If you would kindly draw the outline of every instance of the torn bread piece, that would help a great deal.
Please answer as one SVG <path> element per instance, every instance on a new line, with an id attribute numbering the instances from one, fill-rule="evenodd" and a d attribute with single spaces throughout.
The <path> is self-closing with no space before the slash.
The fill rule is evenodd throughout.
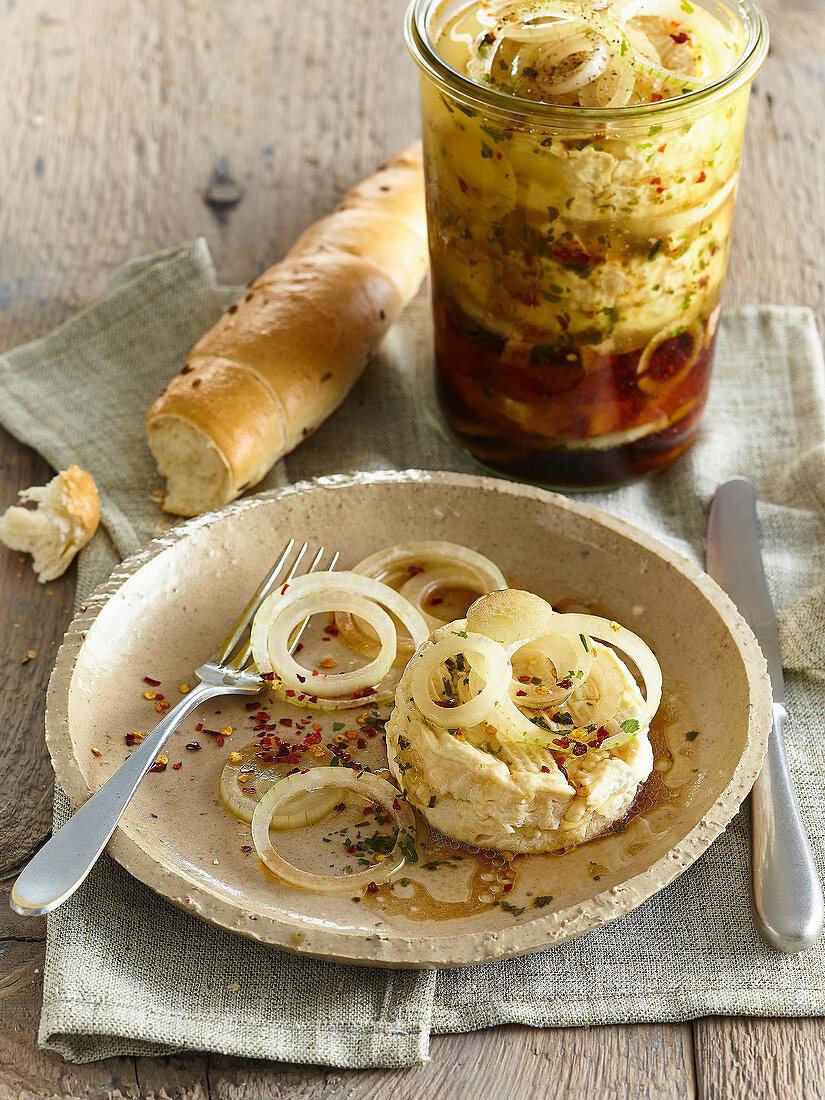
<path id="1" fill-rule="evenodd" d="M 48 484 L 20 490 L 20 501 L 36 503 L 34 509 L 12 505 L 0 518 L 0 540 L 11 549 L 31 554 L 33 559 L 32 565 L 41 583 L 54 580 L 65 572 L 76 554 L 93 536 L 98 526 L 100 514 L 97 489 L 91 476 L 76 465 L 57 474 Z"/>

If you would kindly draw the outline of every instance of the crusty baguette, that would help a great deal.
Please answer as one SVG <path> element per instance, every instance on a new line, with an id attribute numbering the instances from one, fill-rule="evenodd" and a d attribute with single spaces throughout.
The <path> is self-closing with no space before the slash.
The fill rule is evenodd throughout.
<path id="1" fill-rule="evenodd" d="M 13 505 L 0 518 L 0 540 L 12 549 L 32 554 L 32 565 L 41 583 L 56 579 L 66 570 L 76 554 L 91 538 L 99 524 L 99 498 L 92 476 L 73 464 L 66 470 L 59 473 L 46 485 L 21 490 L 19 496 L 22 501 L 36 503 L 35 510 Z"/>
<path id="2" fill-rule="evenodd" d="M 147 416 L 148 441 L 166 483 L 164 511 L 189 516 L 227 503 L 261 480 L 274 462 L 294 448 L 339 406 L 388 328 L 417 291 L 427 267 L 426 228 L 420 142 L 395 155 L 378 173 L 352 188 L 334 212 L 308 228 L 284 259 L 251 283 L 246 293 L 192 349 L 182 370 L 153 404 Z"/>

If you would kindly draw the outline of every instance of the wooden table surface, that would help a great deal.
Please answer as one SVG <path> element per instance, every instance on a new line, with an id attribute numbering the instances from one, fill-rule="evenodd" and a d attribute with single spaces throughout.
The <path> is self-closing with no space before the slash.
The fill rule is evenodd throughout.
<path id="1" fill-rule="evenodd" d="M 208 239 L 221 281 L 243 284 L 282 254 L 303 227 L 329 210 L 347 187 L 418 132 L 416 77 L 402 40 L 403 0 L 179 0 L 44 0 L 36 5 L 7 0 L 0 7 L 0 151 L 0 351 L 44 333 L 98 296 L 112 267 L 129 258 L 203 235 Z M 321 1097 L 505 1097 L 806 1097 L 825 1096 L 821 1020 L 710 1018 L 679 1024 L 541 1030 L 515 1026 L 433 1040 L 429 1065 L 407 1070 L 333 1071 L 194 1053 L 169 1059 L 119 1058 L 77 1068 L 36 1048 L 44 951 L 45 921 L 17 918 L 2 901 L 0 913 L 0 1097 Z M 811 305 L 822 327 L 825 296 L 825 18 L 816 0 L 768 0 L 774 45 L 754 90 L 726 304 L 768 302 Z M 0 553 L 0 642 L 4 689 L 0 703 L 0 873 L 3 891 L 49 833 L 53 775 L 42 739 L 45 686 L 58 644 L 71 616 L 75 569 L 50 586 L 40 586 L 18 554 Z M 0 431 L 0 511 L 14 501 L 18 489 L 48 480 L 44 460 Z M 214 172 L 228 172 L 244 191 L 240 204 L 220 214 L 203 201 Z"/>

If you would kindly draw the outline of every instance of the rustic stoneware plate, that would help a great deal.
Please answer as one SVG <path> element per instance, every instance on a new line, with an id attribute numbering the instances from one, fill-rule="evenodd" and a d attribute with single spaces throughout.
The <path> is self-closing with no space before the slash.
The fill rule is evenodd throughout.
<path id="1" fill-rule="evenodd" d="M 289 950 L 348 962 L 392 966 L 458 966 L 533 951 L 584 933 L 626 913 L 685 870 L 727 825 L 758 774 L 770 725 L 770 693 L 764 662 L 750 630 L 717 584 L 689 562 L 619 519 L 545 491 L 478 476 L 409 472 L 332 477 L 247 499 L 180 526 L 131 559 L 85 604 L 66 636 L 50 683 L 46 735 L 58 779 L 75 809 L 110 776 L 129 753 L 124 734 L 151 729 L 158 717 L 154 702 L 144 699 L 145 675 L 162 682 L 157 690 L 171 700 L 233 621 L 288 536 L 341 549 L 344 568 L 384 545 L 412 538 L 448 539 L 474 547 L 497 562 L 512 585 L 531 589 L 565 609 L 586 606 L 628 625 L 651 645 L 663 668 L 666 697 L 653 732 L 657 771 L 624 829 L 566 854 L 517 857 L 515 886 L 502 905 L 469 906 L 471 882 L 478 893 L 478 867 L 466 852 L 457 874 L 436 870 L 408 903 L 382 908 L 381 899 L 318 896 L 289 888 L 263 873 L 250 847 L 249 828 L 226 813 L 217 798 L 217 780 L 230 748 L 252 740 L 250 715 L 240 700 L 209 704 L 187 720 L 169 748 L 169 768 L 146 778 L 108 848 L 122 866 L 174 904 L 228 929 Z M 222 748 L 205 730 L 228 726 L 235 732 Z M 201 751 L 184 748 L 198 739 Z"/>

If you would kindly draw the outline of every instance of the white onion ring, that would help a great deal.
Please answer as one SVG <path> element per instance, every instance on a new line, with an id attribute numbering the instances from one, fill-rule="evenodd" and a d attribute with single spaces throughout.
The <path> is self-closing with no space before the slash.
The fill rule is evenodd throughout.
<path id="1" fill-rule="evenodd" d="M 467 547 L 442 540 L 413 540 L 388 547 L 365 558 L 354 567 L 352 572 L 377 579 L 395 589 L 419 611 L 429 630 L 445 625 L 446 621 L 431 613 L 424 605 L 434 587 L 465 587 L 475 590 L 481 595 L 494 590 L 507 589 L 507 581 L 497 566 L 482 554 Z M 351 615 L 339 614 L 335 619 L 342 641 L 356 652 L 367 655 L 374 652 L 376 639 L 363 631 Z M 411 647 L 405 638 L 398 642 L 398 655 L 406 662 L 420 643 L 416 639 Z M 409 578 L 402 576 L 410 567 L 419 567 L 422 571 Z"/>
<path id="2" fill-rule="evenodd" d="M 426 723 L 442 728 L 468 728 L 491 723 L 504 739 L 528 740 L 557 752 L 557 737 L 582 742 L 572 731 L 601 729 L 610 733 L 609 739 L 602 736 L 600 747 L 616 748 L 647 728 L 661 701 L 662 676 L 658 662 L 649 647 L 635 634 L 611 620 L 592 615 L 555 613 L 547 602 L 530 593 L 511 590 L 482 597 L 469 610 L 466 622 L 452 623 L 452 633 L 428 645 L 416 654 L 410 685 L 412 701 Z M 563 651 L 573 660 L 577 644 L 582 649 L 581 669 L 589 662 L 588 672 L 567 696 L 567 720 L 556 721 L 545 712 L 528 717 L 518 708 L 513 689 L 524 689 L 513 677 L 511 656 L 529 646 L 556 650 L 557 660 L 564 661 Z M 441 707 L 431 694 L 432 675 L 449 658 L 460 654 L 481 657 L 481 668 L 470 660 L 465 690 L 455 690 L 463 701 L 456 706 Z M 645 696 L 643 701 L 628 671 L 612 649 L 628 654 L 644 680 Z M 618 720 L 627 691 L 640 713 L 623 724 Z M 596 697 L 575 699 L 576 688 L 589 685 L 596 690 Z M 599 664 L 592 639 L 599 639 L 605 649 Z M 555 711 L 558 704 L 552 698 L 549 705 Z M 511 680 L 505 685 L 508 669 Z"/>
<path id="3" fill-rule="evenodd" d="M 411 680 L 411 689 L 413 701 L 421 714 L 429 722 L 442 728 L 472 727 L 483 721 L 498 699 L 507 693 L 512 675 L 512 668 L 504 648 L 498 643 L 484 635 L 466 632 L 466 637 L 453 635 L 443 638 L 430 647 L 420 656 Z M 430 681 L 434 672 L 446 659 L 467 653 L 479 655 L 484 663 L 485 685 L 475 697 L 454 707 L 438 707 L 430 693 Z"/>
<path id="4" fill-rule="evenodd" d="M 404 865 L 405 857 L 399 846 L 405 831 L 414 841 L 415 822 L 410 808 L 398 790 L 387 781 L 369 772 L 322 766 L 288 776 L 271 788 L 258 805 L 252 819 L 252 837 L 258 856 L 268 869 L 289 885 L 324 894 L 352 894 L 371 884 L 386 880 Z M 315 790 L 324 785 L 350 790 L 380 805 L 394 821 L 398 830 L 395 847 L 386 860 L 362 871 L 349 875 L 320 875 L 304 871 L 287 862 L 275 851 L 270 838 L 270 819 L 281 807 L 300 793 Z"/>
<path id="5" fill-rule="evenodd" d="M 264 673 L 276 672 L 281 681 L 279 695 L 290 689 L 299 694 L 351 706 L 362 705 L 362 700 L 348 697 L 349 693 L 376 686 L 388 672 L 395 657 L 397 642 L 395 627 L 385 608 L 393 612 L 409 632 L 416 647 L 427 636 L 427 625 L 420 613 L 393 589 L 372 578 L 344 571 L 336 573 L 307 574 L 297 578 L 266 599 L 254 618 L 251 634 L 252 654 L 258 669 Z M 289 652 L 290 640 L 294 628 L 312 613 L 337 610 L 348 611 L 365 619 L 378 633 L 381 646 L 378 656 L 362 668 L 350 672 L 312 676 L 312 671 L 300 665 Z"/>
<path id="6" fill-rule="evenodd" d="M 249 754 L 254 752 L 254 743 L 243 747 L 239 752 L 248 759 L 236 764 L 228 760 L 223 769 L 219 781 L 219 794 L 224 807 L 242 822 L 251 823 L 254 812 L 262 797 L 278 782 L 285 777 L 282 773 L 294 766 L 277 759 L 263 764 L 255 758 L 249 759 Z M 270 824 L 275 830 L 288 830 L 312 824 L 323 819 L 341 799 L 343 792 L 330 789 L 296 796 L 291 805 L 289 812 L 273 817 Z M 257 798 L 247 792 L 238 784 L 238 775 L 250 770 L 249 784 L 255 786 Z"/>
<path id="7" fill-rule="evenodd" d="M 685 6 L 678 0 L 616 0 L 612 3 L 582 3 L 577 0 L 530 0 L 524 3 L 494 4 L 476 16 L 483 29 L 470 44 L 466 72 L 475 81 L 506 86 L 509 81 L 515 94 L 523 94 L 523 68 L 530 66 L 541 71 L 541 83 L 530 92 L 544 94 L 552 101 L 570 103 L 566 97 L 577 95 L 579 106 L 614 109 L 634 102 L 650 102 L 662 92 L 669 97 L 704 87 L 727 72 L 742 44 L 736 30 L 698 5 Z M 589 53 L 574 72 L 555 79 L 553 71 L 572 55 L 579 44 L 579 52 Z M 675 27 L 687 34 L 686 46 L 675 51 L 669 37 Z M 601 46 L 590 53 L 581 40 L 582 33 L 600 38 Z M 509 43 L 521 46 L 511 60 L 503 61 L 502 47 Z"/>

